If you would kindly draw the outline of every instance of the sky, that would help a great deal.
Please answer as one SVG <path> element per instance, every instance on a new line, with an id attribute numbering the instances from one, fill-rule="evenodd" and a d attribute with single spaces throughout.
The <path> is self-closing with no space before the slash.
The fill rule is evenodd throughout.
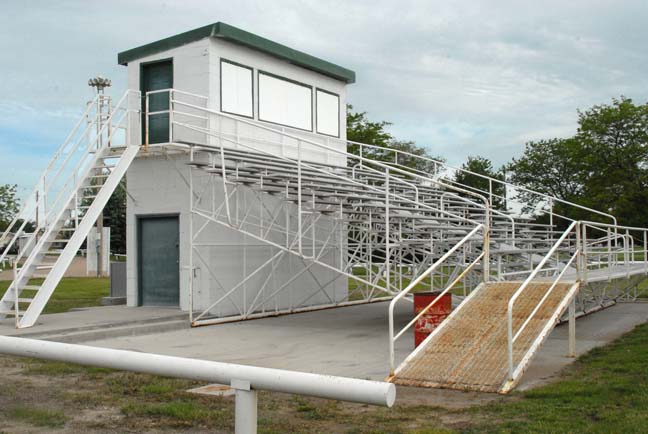
<path id="1" fill-rule="evenodd" d="M 21 196 L 30 190 L 49 160 L 83 111 L 84 103 L 94 96 L 86 81 L 99 73 L 113 80 L 112 94 L 117 97 L 126 90 L 126 68 L 118 65 L 116 53 L 219 20 L 356 71 L 357 82 L 349 86 L 349 101 L 357 111 L 367 111 L 370 119 L 392 121 L 390 132 L 399 139 L 411 140 L 458 166 L 470 155 L 488 157 L 498 166 L 521 154 L 527 141 L 572 135 L 577 129 L 577 111 L 622 95 L 644 104 L 648 99 L 648 1 L 598 1 L 594 0 L 546 1 L 495 0 L 491 1 L 453 1 L 249 0 L 193 0 L 65 1 L 0 0 L 0 183 L 18 183 Z"/>

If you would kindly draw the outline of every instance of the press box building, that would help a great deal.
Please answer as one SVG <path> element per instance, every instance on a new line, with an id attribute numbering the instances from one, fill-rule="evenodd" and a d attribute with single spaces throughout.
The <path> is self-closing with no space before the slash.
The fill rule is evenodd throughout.
<path id="1" fill-rule="evenodd" d="M 153 114 L 144 119 L 142 140 L 150 142 L 150 153 L 140 153 L 128 170 L 127 240 L 128 260 L 127 305 L 171 305 L 187 311 L 192 303 L 195 310 L 207 309 L 230 289 L 267 261 L 274 251 L 264 243 L 222 226 L 206 228 L 194 242 L 199 245 L 208 241 L 211 245 L 194 251 L 194 266 L 189 268 L 190 239 L 189 155 L 185 152 L 170 153 L 167 147 L 155 147 L 168 143 L 171 133 L 175 142 L 204 143 L 211 146 L 238 147 L 234 144 L 198 131 L 210 123 L 226 121 L 222 118 L 200 119 L 190 116 L 194 105 L 209 108 L 266 126 L 269 140 L 264 144 L 263 133 L 254 132 L 254 148 L 295 155 L 296 147 L 289 144 L 282 150 L 277 149 L 271 130 L 279 130 L 346 151 L 346 86 L 356 80 L 352 71 L 220 22 L 119 53 L 118 62 L 127 68 L 129 89 L 138 90 L 144 95 L 152 91 L 174 88 L 180 90 L 174 97 L 188 104 L 175 103 L 174 112 L 187 112 L 186 121 L 197 129 L 176 127 L 170 134 L 167 91 L 152 95 L 143 105 Z M 276 310 L 304 305 L 316 305 L 344 299 L 348 282 L 333 271 L 316 267 L 291 282 L 275 296 L 269 298 L 266 308 Z M 236 315 L 251 306 L 250 301 L 265 296 L 258 293 L 269 270 L 261 270 L 210 312 L 210 316 L 222 317 Z M 287 255 L 277 264 L 273 264 L 273 288 L 287 281 L 306 265 L 297 258 Z M 344 167 L 346 159 L 338 155 L 304 148 L 302 159 Z M 335 281 L 303 303 L 296 301 L 313 286 L 313 279 Z M 340 262 L 343 252 L 338 248 L 325 255 L 328 261 Z M 264 198 L 267 207 L 276 207 L 281 199 Z M 217 187 L 215 202 L 222 202 L 224 193 Z M 239 192 L 235 200 L 257 200 Z M 239 130 L 238 141 L 252 140 Z M 265 306 L 254 306 L 255 311 L 263 311 Z"/>

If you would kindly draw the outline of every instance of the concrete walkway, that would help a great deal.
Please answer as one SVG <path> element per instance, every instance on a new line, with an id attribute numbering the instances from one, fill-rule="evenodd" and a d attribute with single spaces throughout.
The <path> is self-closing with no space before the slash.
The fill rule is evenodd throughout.
<path id="1" fill-rule="evenodd" d="M 180 329 L 189 329 L 188 314 L 180 312 L 177 308 L 165 308 L 147 307 L 129 308 L 125 306 L 107 306 L 101 307 L 74 309 L 66 313 L 48 314 L 41 315 L 33 328 L 16 329 L 14 319 L 10 317 L 0 320 L 0 335 L 13 336 L 52 340 L 60 342 L 81 343 L 97 339 L 114 338 L 120 336 L 145 335 Z"/>
<path id="2" fill-rule="evenodd" d="M 14 330 L 9 319 L 1 322 L 0 329 L 1 334 L 78 342 L 83 341 L 91 345 L 261 366 L 352 377 L 383 380 L 388 372 L 387 303 L 370 304 L 190 329 L 186 315 L 172 309 L 109 307 L 94 308 L 60 314 L 40 316 L 42 325 L 30 329 Z M 648 321 L 648 303 L 622 303 L 577 320 L 577 350 L 579 355 L 593 348 L 610 342 L 640 324 Z M 540 350 L 522 380 L 519 389 L 525 389 L 553 380 L 573 359 L 567 358 L 567 324 L 557 327 Z M 442 401 L 455 399 L 463 403 L 484 400 L 476 394 L 463 392 L 414 389 L 401 396 L 407 400 L 408 396 L 420 403 L 437 404 Z M 413 348 L 413 335 L 402 336 L 396 348 L 397 358 L 402 360 Z M 402 303 L 396 313 L 396 323 L 401 326 L 411 319 L 411 304 Z M 66 340 L 66 333 L 70 333 L 75 338 Z"/>

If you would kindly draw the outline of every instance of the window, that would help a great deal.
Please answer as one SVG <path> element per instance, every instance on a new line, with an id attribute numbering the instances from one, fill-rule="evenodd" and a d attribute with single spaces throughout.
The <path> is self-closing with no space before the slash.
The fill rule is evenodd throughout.
<path id="1" fill-rule="evenodd" d="M 221 59 L 220 70 L 221 74 L 221 111 L 224 112 L 253 118 L 253 70 L 251 68 Z"/>
<path id="2" fill-rule="evenodd" d="M 259 72 L 258 76 L 259 82 L 259 119 L 265 121 L 292 127 L 305 130 L 312 131 L 312 87 L 286 79 L 271 75 L 267 73 Z"/>
<path id="3" fill-rule="evenodd" d="M 338 137 L 340 136 L 339 125 L 339 96 L 330 92 L 317 89 L 316 94 L 316 111 L 317 133 Z"/>

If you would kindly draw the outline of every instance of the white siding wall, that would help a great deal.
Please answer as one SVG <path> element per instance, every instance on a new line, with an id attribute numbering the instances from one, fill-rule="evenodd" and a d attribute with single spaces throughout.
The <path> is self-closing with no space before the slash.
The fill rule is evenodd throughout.
<path id="1" fill-rule="evenodd" d="M 313 86 L 313 130 L 316 130 L 316 107 L 315 90 L 319 88 L 340 95 L 340 139 L 346 139 L 346 89 L 344 83 L 247 48 L 216 39 L 205 39 L 128 63 L 128 83 L 130 89 L 140 90 L 140 63 L 173 58 L 174 89 L 208 97 L 209 107 L 220 112 L 220 59 L 224 58 L 254 68 L 254 121 L 270 130 L 247 127 L 243 124 L 213 116 L 209 120 L 211 128 L 219 127 L 224 133 L 228 131 L 246 145 L 244 149 L 296 158 L 296 141 L 282 136 L 276 131 L 281 131 L 344 151 L 347 145 L 341 140 L 258 121 L 258 69 Z M 180 301 L 182 310 L 187 310 L 189 305 L 189 274 L 188 264 L 189 242 L 189 200 L 187 156 L 167 159 L 143 155 L 134 161 L 128 173 L 127 241 L 128 305 L 137 305 L 137 216 L 172 214 L 179 214 L 180 232 Z M 211 252 L 212 269 L 217 271 L 220 282 L 227 284 L 238 281 L 258 264 L 268 258 L 269 247 L 261 242 L 248 239 L 238 232 L 221 226 L 213 226 L 205 236 L 232 246 Z M 214 282 L 205 269 L 201 268 L 196 271 L 195 307 L 205 307 L 219 295 L 213 291 Z M 309 294 L 316 288 L 308 272 L 297 280 L 276 300 L 278 307 L 286 307 L 304 294 Z M 341 154 L 303 144 L 302 159 L 344 166 L 347 159 Z M 303 263 L 297 258 L 288 259 L 276 269 L 280 280 L 293 276 L 303 268 Z M 338 278 L 328 296 L 340 300 L 347 294 L 347 278 Z M 336 274 L 322 268 L 312 271 L 323 281 L 330 280 Z M 246 287 L 246 298 L 253 297 L 260 283 L 252 279 Z M 328 298 L 322 295 L 309 300 L 311 304 L 328 303 Z M 219 145 L 218 138 L 197 138 L 191 140 Z M 328 256 L 327 260 L 339 262 L 339 253 Z M 235 312 L 225 309 L 219 314 L 228 315 Z M 223 146 L 235 146 L 230 142 L 222 141 Z M 176 129 L 173 136 L 177 138 L 181 131 Z M 201 105 L 194 100 L 188 102 Z"/>
<path id="2" fill-rule="evenodd" d="M 137 218 L 159 215 L 179 215 L 180 235 L 180 302 L 182 310 L 189 310 L 189 188 L 187 183 L 189 178 L 188 156 L 183 154 L 168 158 L 156 156 L 135 159 L 128 172 L 127 235 L 127 301 L 129 306 L 136 306 L 138 297 L 137 258 Z M 217 224 L 211 224 L 200 236 L 200 243 L 219 243 L 219 247 L 201 248 L 200 253 L 210 264 L 211 272 L 195 255 L 194 309 L 204 309 L 219 298 L 225 290 L 229 289 L 264 262 L 269 259 L 274 252 L 269 245 Z M 291 284 L 275 299 L 265 305 L 266 309 L 287 308 L 312 294 L 317 288 L 310 273 L 306 273 Z M 268 273 L 264 271 L 248 281 L 243 290 L 235 292 L 230 298 L 242 306 L 254 299 Z M 278 283 L 285 282 L 304 268 L 300 258 L 290 255 L 277 266 L 276 279 Z M 331 299 L 342 300 L 347 294 L 347 282 L 345 277 L 340 277 L 326 290 Z M 310 270 L 321 283 L 337 278 L 337 273 L 316 265 Z M 322 259 L 331 264 L 339 264 L 340 249 L 333 249 Z M 307 301 L 310 306 L 330 302 L 328 297 L 321 293 Z M 223 316 L 237 313 L 233 305 L 226 303 L 215 313 Z M 263 196 L 268 208 L 275 209 L 280 200 L 269 196 Z M 216 186 L 216 204 L 222 201 L 222 187 Z M 241 201 L 250 200 L 252 194 L 240 196 Z M 194 172 L 194 176 L 201 177 L 200 172 Z M 195 185 L 199 185 L 201 181 L 195 178 Z M 265 295 L 269 295 L 272 291 L 268 288 Z"/>

